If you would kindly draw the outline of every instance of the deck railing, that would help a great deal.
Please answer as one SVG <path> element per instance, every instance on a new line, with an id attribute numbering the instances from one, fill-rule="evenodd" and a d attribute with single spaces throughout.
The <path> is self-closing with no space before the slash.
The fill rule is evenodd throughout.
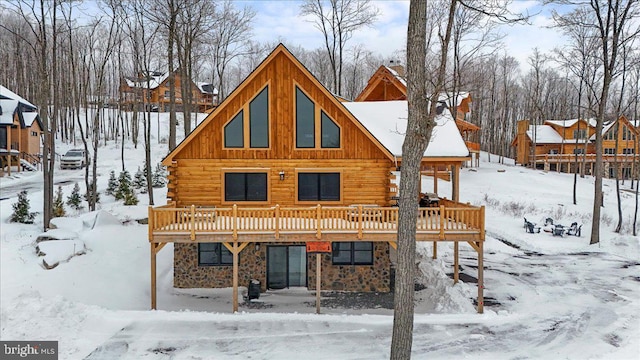
<path id="1" fill-rule="evenodd" d="M 361 205 L 340 207 L 317 206 L 311 207 L 289 207 L 247 208 L 235 206 L 228 208 L 204 208 L 195 206 L 178 208 L 173 204 L 149 209 L 149 228 L 150 240 L 155 235 L 179 235 L 188 236 L 193 240 L 200 234 L 221 234 L 232 235 L 235 240 L 242 234 L 257 234 L 272 235 L 277 241 L 281 234 L 315 234 L 319 240 L 323 234 L 352 234 L 361 239 L 363 235 L 388 234 L 397 232 L 398 216 L 398 208 Z M 447 202 L 445 206 L 420 208 L 417 221 L 417 232 L 437 235 L 440 239 L 444 239 L 448 233 L 464 234 L 478 234 L 484 239 L 484 207 L 479 207 L 451 202 Z"/>
<path id="2" fill-rule="evenodd" d="M 539 163 L 570 163 L 576 161 L 576 154 L 539 154 L 535 156 L 535 160 Z M 637 157 L 633 154 L 619 154 L 615 155 L 611 154 L 603 154 L 603 161 L 608 162 L 612 162 L 616 161 L 621 163 L 630 162 L 636 161 Z M 596 154 L 578 154 L 578 162 L 582 162 L 583 158 L 586 162 L 595 162 L 596 158 Z M 533 159 L 530 161 L 533 162 Z"/>

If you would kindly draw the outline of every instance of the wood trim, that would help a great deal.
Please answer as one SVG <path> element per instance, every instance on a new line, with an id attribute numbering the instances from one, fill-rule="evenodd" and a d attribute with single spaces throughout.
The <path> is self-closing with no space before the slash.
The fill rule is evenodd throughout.
<path id="1" fill-rule="evenodd" d="M 232 205 L 236 204 L 245 205 L 266 205 L 271 203 L 271 168 L 221 168 L 220 171 L 221 180 L 220 181 L 221 184 L 220 189 L 220 203 L 223 205 Z M 267 176 L 267 201 L 226 201 L 225 196 L 225 173 L 265 173 Z"/>
<path id="2" fill-rule="evenodd" d="M 295 180 L 294 195 L 294 204 L 299 205 L 316 205 L 320 204 L 325 205 L 339 205 L 343 204 L 344 190 L 344 170 L 341 168 L 296 168 L 294 171 Z M 298 193 L 299 189 L 298 180 L 298 173 L 340 173 L 340 197 L 339 201 L 302 201 L 298 200 Z"/>

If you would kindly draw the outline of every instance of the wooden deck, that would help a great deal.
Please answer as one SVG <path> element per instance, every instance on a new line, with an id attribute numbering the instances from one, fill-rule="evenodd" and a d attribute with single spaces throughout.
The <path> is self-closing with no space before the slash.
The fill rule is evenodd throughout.
<path id="1" fill-rule="evenodd" d="M 149 207 L 149 230 L 151 274 L 151 309 L 157 309 L 156 274 L 156 254 L 169 242 L 220 242 L 233 254 L 233 312 L 238 311 L 238 278 L 239 254 L 249 243 L 270 242 L 357 241 L 377 241 L 388 242 L 392 247 L 397 248 L 398 207 L 380 207 L 368 205 L 346 206 L 281 207 L 277 205 L 273 207 L 254 208 L 233 206 L 225 208 L 176 207 L 174 203 L 160 207 Z M 483 248 L 485 236 L 485 207 L 477 207 L 441 199 L 438 207 L 419 208 L 416 241 L 433 241 L 433 257 L 437 258 L 437 243 L 443 241 L 454 242 L 454 260 L 453 264 L 454 284 L 459 280 L 459 242 L 467 242 L 478 254 L 478 287 L 477 312 L 483 313 Z M 319 283 L 320 271 L 318 267 L 317 274 Z"/>
<path id="2" fill-rule="evenodd" d="M 235 206 L 226 208 L 200 208 L 193 206 L 185 208 L 169 206 L 149 208 L 149 240 L 153 243 L 178 242 L 280 242 L 307 241 L 389 241 L 394 243 L 397 239 L 398 207 L 373 207 L 364 205 L 341 207 L 291 207 L 247 208 Z M 473 207 L 460 205 L 460 207 L 445 206 L 420 208 L 418 216 L 416 241 L 484 241 L 484 207 Z"/>

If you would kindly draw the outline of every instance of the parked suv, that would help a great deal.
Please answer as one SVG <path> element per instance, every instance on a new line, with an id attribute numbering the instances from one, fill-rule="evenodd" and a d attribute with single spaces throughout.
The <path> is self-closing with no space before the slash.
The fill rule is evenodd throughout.
<path id="1" fill-rule="evenodd" d="M 60 169 L 71 169 L 82 168 L 87 165 L 85 161 L 85 149 L 71 149 L 61 157 Z"/>

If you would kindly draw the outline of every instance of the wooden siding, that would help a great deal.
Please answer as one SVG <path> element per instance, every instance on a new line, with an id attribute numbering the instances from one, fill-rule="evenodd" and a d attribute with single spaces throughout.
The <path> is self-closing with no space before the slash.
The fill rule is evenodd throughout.
<path id="1" fill-rule="evenodd" d="M 587 139 L 591 137 L 595 132 L 595 128 L 591 126 L 584 120 L 580 120 L 576 122 L 576 123 L 569 127 L 563 127 L 549 122 L 545 122 L 545 124 L 550 126 L 559 133 L 562 138 L 568 141 L 573 140 L 575 143 L 574 131 L 578 130 L 579 125 L 580 130 L 584 130 L 588 129 Z"/>
<path id="2" fill-rule="evenodd" d="M 333 171 L 341 173 L 341 202 L 329 202 L 333 204 L 345 205 L 356 204 L 376 204 L 382 206 L 388 204 L 389 173 L 390 161 L 386 160 L 319 160 L 309 161 L 301 159 L 293 160 L 285 159 L 261 161 L 236 159 L 212 160 L 185 159 L 177 161 L 177 166 L 169 168 L 170 172 L 169 197 L 177 202 L 177 206 L 219 206 L 224 203 L 223 177 L 225 172 L 238 172 L 244 169 L 248 172 L 268 172 L 268 187 L 269 201 L 258 204 L 254 203 L 250 206 L 271 206 L 277 204 L 284 206 L 298 205 L 297 199 L 296 172 Z M 279 172 L 284 171 L 284 180 L 280 180 Z M 245 202 L 238 202 L 238 206 L 247 206 Z"/>
<path id="3" fill-rule="evenodd" d="M 175 154 L 174 159 L 297 159 L 388 159 L 387 155 L 361 130 L 350 119 L 343 108 L 339 107 L 305 73 L 284 54 L 279 53 L 236 94 L 208 118 L 203 123 L 204 128 L 179 151 Z M 267 83 L 269 83 L 269 124 L 270 130 L 269 149 L 223 149 L 223 126 L 242 108 L 254 98 Z M 341 149 L 295 149 L 295 88 L 297 84 L 315 103 L 316 109 L 322 109 L 341 129 Z M 317 165 L 309 164 L 305 167 L 312 167 Z M 245 114 L 246 123 L 249 114 Z"/>

